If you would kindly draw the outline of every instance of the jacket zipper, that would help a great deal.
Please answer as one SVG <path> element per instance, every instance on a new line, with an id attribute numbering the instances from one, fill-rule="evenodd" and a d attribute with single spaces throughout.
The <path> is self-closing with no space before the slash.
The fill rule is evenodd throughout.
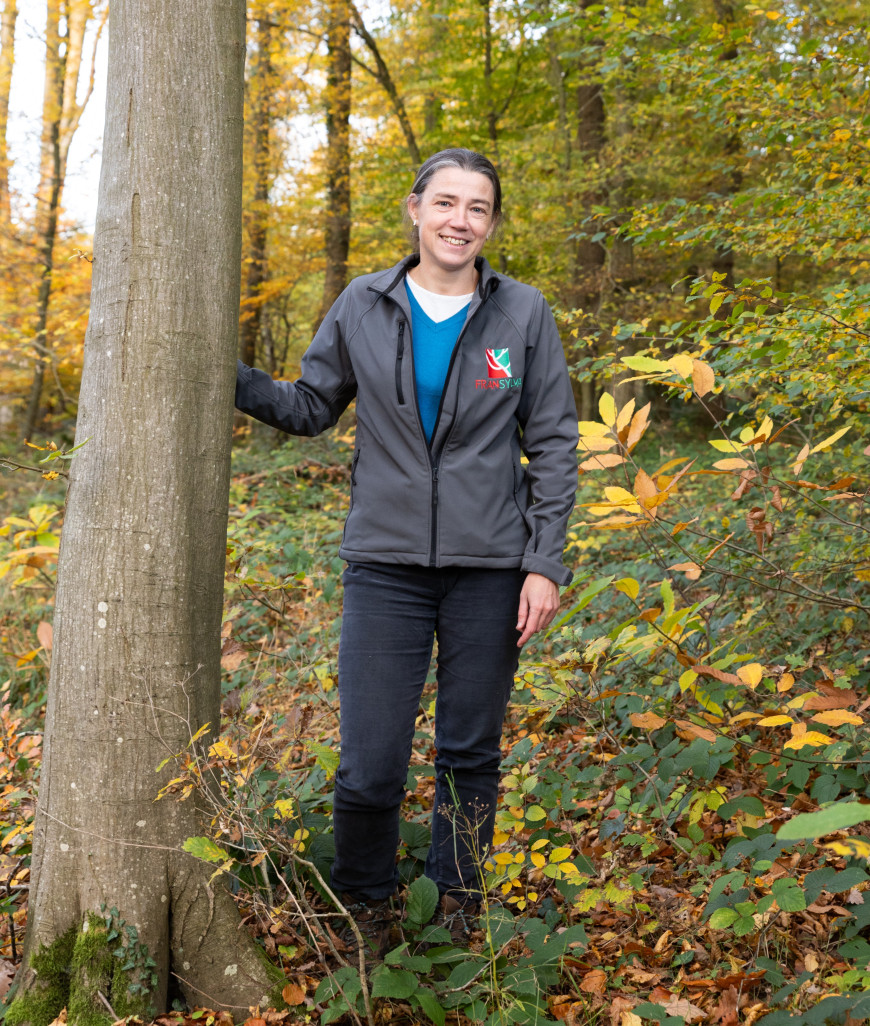
<path id="1" fill-rule="evenodd" d="M 405 405 L 405 400 L 402 379 L 402 371 L 404 355 L 404 343 L 405 321 L 401 320 L 399 324 L 395 376 L 397 396 L 399 405 Z"/>
<path id="2" fill-rule="evenodd" d="M 430 512 L 431 518 L 429 566 L 437 566 L 437 516 L 440 452 L 437 459 L 434 455 L 430 444 L 426 448 L 430 464 L 432 487 Z M 396 365 L 396 380 L 397 398 L 400 405 L 405 405 L 404 391 L 402 385 L 401 373 L 404 356 L 404 340 L 405 322 L 404 317 L 399 323 Z M 447 387 L 461 342 L 465 334 L 468 322 L 466 322 L 459 335 L 453 349 L 445 378 L 444 386 L 431 437 L 435 438 L 440 420 Z M 415 403 L 418 422 L 422 434 L 422 424 L 415 390 Z M 381 292 L 369 286 L 370 290 L 390 299 L 399 306 L 388 292 Z M 488 298 L 492 288 L 482 298 L 481 307 Z"/>

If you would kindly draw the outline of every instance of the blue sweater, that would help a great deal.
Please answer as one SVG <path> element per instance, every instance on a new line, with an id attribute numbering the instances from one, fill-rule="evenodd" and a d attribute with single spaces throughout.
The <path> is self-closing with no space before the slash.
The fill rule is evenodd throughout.
<path id="1" fill-rule="evenodd" d="M 468 305 L 447 319 L 439 322 L 433 321 L 424 311 L 410 289 L 406 289 L 411 307 L 414 369 L 418 404 L 421 420 L 427 441 L 431 441 L 452 352 L 465 321 Z"/>

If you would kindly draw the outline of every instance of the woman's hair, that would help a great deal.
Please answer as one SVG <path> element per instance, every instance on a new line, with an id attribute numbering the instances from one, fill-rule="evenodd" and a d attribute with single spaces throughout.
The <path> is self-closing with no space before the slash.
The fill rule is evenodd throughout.
<path id="1" fill-rule="evenodd" d="M 445 168 L 455 168 L 484 175 L 491 183 L 493 190 L 493 230 L 497 228 L 502 218 L 502 193 L 499 175 L 495 167 L 489 159 L 480 153 L 464 148 L 450 148 L 438 152 L 431 156 L 419 167 L 410 195 L 421 197 L 437 172 Z M 415 248 L 419 246 L 419 234 L 416 227 L 411 228 L 411 238 Z M 405 216 L 409 217 L 405 200 Z"/>

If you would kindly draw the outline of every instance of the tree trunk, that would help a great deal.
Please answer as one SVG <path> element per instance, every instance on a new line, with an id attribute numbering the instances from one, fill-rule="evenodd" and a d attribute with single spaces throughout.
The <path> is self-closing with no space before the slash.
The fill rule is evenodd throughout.
<path id="1" fill-rule="evenodd" d="M 240 359 L 249 366 L 254 364 L 261 331 L 262 311 L 262 291 L 267 275 L 267 258 L 266 253 L 271 164 L 270 137 L 274 75 L 271 55 L 273 26 L 266 11 L 261 11 L 257 23 L 257 39 L 255 56 L 251 63 L 248 85 L 250 130 L 253 136 L 251 170 L 254 182 L 252 203 L 246 212 L 247 230 L 249 244 L 242 316 L 240 323 Z"/>
<path id="2" fill-rule="evenodd" d="M 39 183 L 37 190 L 36 233 L 38 261 L 42 268 L 38 297 L 34 339 L 36 361 L 25 416 L 22 434 L 24 438 L 32 437 L 40 422 L 42 392 L 46 367 L 52 360 L 51 344 L 46 329 L 51 294 L 57 226 L 69 149 L 82 114 L 93 90 L 96 49 L 105 19 L 106 11 L 94 44 L 87 93 L 80 104 L 77 95 L 86 29 L 93 10 L 93 0 L 49 0 L 47 13 L 45 85 Z M 65 24 L 65 34 L 61 36 L 61 18 Z"/>
<path id="3" fill-rule="evenodd" d="M 7 132 L 9 101 L 14 63 L 14 37 L 17 14 L 17 0 L 6 0 L 0 18 L 0 226 L 8 225 L 11 219 L 11 211 L 9 185 L 9 163 L 7 143 Z"/>
<path id="4" fill-rule="evenodd" d="M 350 8 L 347 0 L 326 0 L 325 7 L 328 37 L 329 69 L 326 94 L 327 154 L 327 209 L 325 231 L 326 272 L 320 310 L 317 323 L 320 323 L 347 283 L 347 272 L 350 236 L 350 133 L 351 87 Z"/>
<path id="5" fill-rule="evenodd" d="M 42 130 L 40 152 L 40 175 L 36 198 L 36 230 L 38 261 L 41 269 L 34 334 L 35 363 L 22 431 L 23 439 L 32 438 L 39 423 L 42 391 L 46 362 L 50 359 L 46 331 L 53 272 L 53 261 L 61 187 L 61 144 L 60 137 L 65 75 L 65 55 L 61 53 L 61 36 L 60 32 L 61 0 L 48 0 L 46 26 L 46 55 Z"/>
<path id="6" fill-rule="evenodd" d="M 171 979 L 189 1002 L 246 1011 L 251 1004 L 273 1005 L 281 973 L 268 965 L 239 923 L 233 900 L 180 845 L 202 829 L 193 801 L 153 800 L 173 770 L 154 771 L 170 752 L 183 752 L 200 725 L 218 723 L 220 631 L 240 273 L 244 0 L 113 0 L 104 148 L 96 230 L 91 314 L 87 332 L 76 442 L 88 442 L 72 462 L 58 577 L 55 627 L 25 960 L 6 1023 L 44 1026 L 66 1005 L 72 1022 L 109 1020 L 101 993 L 119 1016 L 136 1012 L 146 1018 L 165 1008 Z M 126 962 L 106 957 L 106 919 L 121 935 L 110 943 L 126 948 Z"/>
<path id="7" fill-rule="evenodd" d="M 375 61 L 375 70 L 370 69 L 367 65 L 361 65 L 373 75 L 387 94 L 402 129 L 412 164 L 416 167 L 423 163 L 414 132 L 403 100 L 396 87 L 376 40 L 367 29 L 362 15 L 351 0 L 350 11 L 354 28 L 363 40 Z"/>

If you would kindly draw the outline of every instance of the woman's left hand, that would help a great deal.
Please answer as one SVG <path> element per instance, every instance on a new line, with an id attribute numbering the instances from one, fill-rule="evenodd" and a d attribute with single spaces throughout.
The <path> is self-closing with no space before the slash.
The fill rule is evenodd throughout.
<path id="1" fill-rule="evenodd" d="M 520 595 L 519 614 L 516 629 L 522 633 L 516 645 L 521 648 L 533 634 L 549 626 L 559 609 L 559 588 L 553 581 L 537 573 L 529 573 L 526 578 Z"/>

